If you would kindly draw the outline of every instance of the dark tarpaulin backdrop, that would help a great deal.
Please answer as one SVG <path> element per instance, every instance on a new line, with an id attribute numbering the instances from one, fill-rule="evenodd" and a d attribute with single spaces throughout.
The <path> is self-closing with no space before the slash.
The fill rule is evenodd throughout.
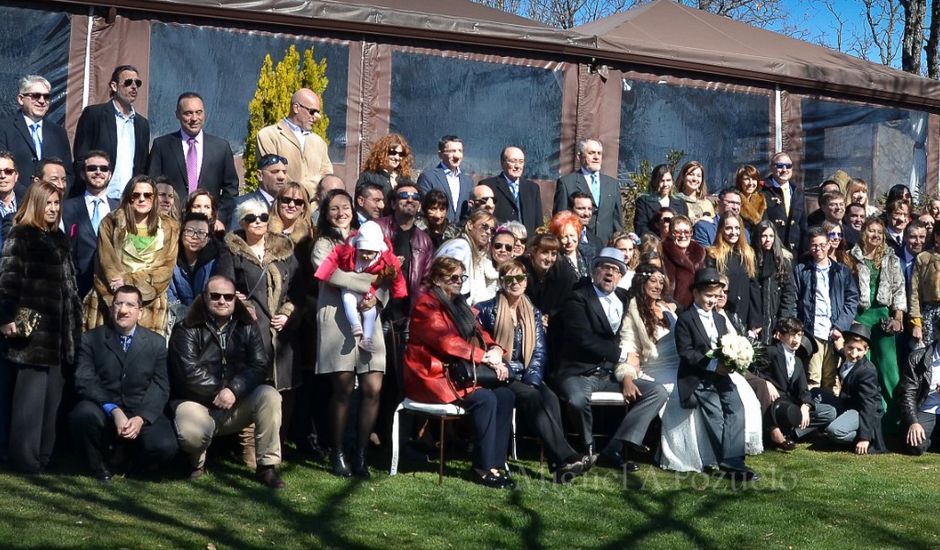
<path id="1" fill-rule="evenodd" d="M 41 75 L 50 81 L 53 91 L 53 101 L 47 118 L 62 125 L 65 115 L 65 100 L 69 58 L 70 21 L 67 13 L 36 10 L 12 7 L 0 7 L 0 99 L 0 117 L 5 117 L 20 109 L 15 101 L 19 79 L 28 74 Z"/>
<path id="2" fill-rule="evenodd" d="M 242 154 L 247 133 L 248 105 L 255 93 L 260 69 L 265 55 L 270 53 L 275 64 L 280 60 L 291 44 L 295 44 L 303 60 L 303 51 L 312 47 L 315 61 L 327 58 L 327 77 L 329 81 L 323 99 L 324 110 L 331 120 L 328 129 L 330 159 L 335 164 L 342 164 L 345 158 L 348 69 L 349 54 L 347 45 L 277 34 L 236 31 L 209 27 L 156 23 L 151 28 L 149 108 L 153 137 L 179 130 L 179 124 L 175 117 L 175 102 L 182 91 L 196 91 L 203 96 L 207 115 L 206 132 L 228 139 L 235 154 Z"/>

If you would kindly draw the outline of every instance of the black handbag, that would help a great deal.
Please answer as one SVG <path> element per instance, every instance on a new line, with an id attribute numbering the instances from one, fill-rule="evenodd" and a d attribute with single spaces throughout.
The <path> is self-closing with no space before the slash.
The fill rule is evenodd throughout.
<path id="1" fill-rule="evenodd" d="M 464 390 L 475 387 L 492 388 L 505 385 L 507 381 L 502 381 L 498 379 L 495 370 L 484 365 L 479 365 L 472 361 L 459 359 L 455 361 L 444 365 L 446 376 L 455 389 Z"/>

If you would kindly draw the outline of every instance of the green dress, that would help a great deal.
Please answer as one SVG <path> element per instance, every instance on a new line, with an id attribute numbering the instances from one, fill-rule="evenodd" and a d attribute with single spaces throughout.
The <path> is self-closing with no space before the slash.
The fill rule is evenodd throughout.
<path id="1" fill-rule="evenodd" d="M 876 301 L 877 290 L 880 279 L 880 266 L 876 266 L 873 261 L 866 259 L 864 261 L 870 272 L 870 301 L 871 306 L 856 317 L 856 321 L 871 328 L 871 346 L 868 356 L 869 360 L 874 364 L 879 374 L 885 413 L 883 419 L 883 430 L 885 434 L 897 434 L 900 429 L 900 416 L 898 399 L 894 395 L 900 378 L 896 352 L 895 335 L 885 333 L 882 328 L 882 321 L 890 317 L 890 311 L 888 306 Z"/>

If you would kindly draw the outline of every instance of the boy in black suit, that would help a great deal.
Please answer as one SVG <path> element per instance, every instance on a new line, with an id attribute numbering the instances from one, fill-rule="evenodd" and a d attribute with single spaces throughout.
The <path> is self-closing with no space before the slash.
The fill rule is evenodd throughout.
<path id="1" fill-rule="evenodd" d="M 719 347 L 720 338 L 729 332 L 725 318 L 714 310 L 724 287 L 717 269 L 705 268 L 696 272 L 693 287 L 694 305 L 679 315 L 675 329 L 675 336 L 679 360 L 677 387 L 682 406 L 686 408 L 700 408 L 706 420 L 706 429 L 718 463 L 705 465 L 706 471 L 720 470 L 728 478 L 740 481 L 756 481 L 760 477 L 745 465 L 745 430 L 744 407 L 726 368 L 711 355 Z"/>
<path id="2" fill-rule="evenodd" d="M 781 318 L 774 328 L 774 342 L 766 350 L 769 366 L 758 375 L 768 382 L 769 395 L 773 402 L 765 413 L 765 426 L 772 445 L 781 450 L 790 451 L 796 448 L 795 441 L 819 428 L 829 425 L 837 416 L 835 407 L 829 404 L 817 402 L 808 388 L 804 362 L 799 353 L 802 347 L 806 350 L 805 356 L 812 356 L 816 342 L 804 336 L 804 324 L 796 318 Z"/>
<path id="3" fill-rule="evenodd" d="M 865 357 L 870 347 L 870 328 L 855 322 L 850 329 L 842 333 L 844 340 L 843 359 L 838 371 L 838 375 L 841 381 L 841 392 L 834 404 L 840 414 L 826 429 L 826 434 L 832 441 L 842 444 L 854 444 L 855 454 L 867 454 L 885 451 L 885 446 L 882 435 L 881 424 L 884 409 L 878 375 L 875 365 Z"/>

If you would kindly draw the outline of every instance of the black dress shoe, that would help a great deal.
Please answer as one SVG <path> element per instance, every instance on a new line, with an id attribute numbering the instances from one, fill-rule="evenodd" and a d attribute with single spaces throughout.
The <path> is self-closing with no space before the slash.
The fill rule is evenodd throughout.
<path id="1" fill-rule="evenodd" d="M 256 477 L 261 484 L 273 489 L 283 489 L 286 485 L 281 478 L 277 466 L 266 466 L 258 465 L 256 471 Z"/>
<path id="2" fill-rule="evenodd" d="M 797 448 L 797 444 L 792 440 L 786 437 L 783 442 L 774 444 L 774 448 L 780 451 L 785 452 L 791 452 Z"/>
<path id="3" fill-rule="evenodd" d="M 623 446 L 633 453 L 646 454 L 650 453 L 650 448 L 642 444 L 639 444 L 628 441 L 625 441 Z"/>
<path id="4" fill-rule="evenodd" d="M 482 484 L 487 487 L 492 488 L 501 489 L 514 487 L 515 483 L 509 478 L 489 472 L 480 478 Z"/>
<path id="5" fill-rule="evenodd" d="M 113 476 L 112 472 L 105 467 L 100 467 L 102 468 L 97 469 L 93 474 L 94 479 L 100 482 L 104 483 L 108 483 L 112 481 Z"/>
<path id="6" fill-rule="evenodd" d="M 599 456 L 597 462 L 598 465 L 624 471 L 626 473 L 633 473 L 639 471 L 639 466 L 634 463 L 624 459 L 622 452 L 605 449 Z"/>
<path id="7" fill-rule="evenodd" d="M 349 477 L 353 474 L 346 462 L 346 459 L 342 451 L 333 450 L 330 458 L 331 466 L 331 470 L 334 475 L 341 477 Z"/>
<path id="8" fill-rule="evenodd" d="M 352 475 L 358 478 L 366 480 L 371 477 L 366 458 L 366 450 L 364 448 L 356 450 L 352 457 L 351 464 L 351 469 Z"/>

